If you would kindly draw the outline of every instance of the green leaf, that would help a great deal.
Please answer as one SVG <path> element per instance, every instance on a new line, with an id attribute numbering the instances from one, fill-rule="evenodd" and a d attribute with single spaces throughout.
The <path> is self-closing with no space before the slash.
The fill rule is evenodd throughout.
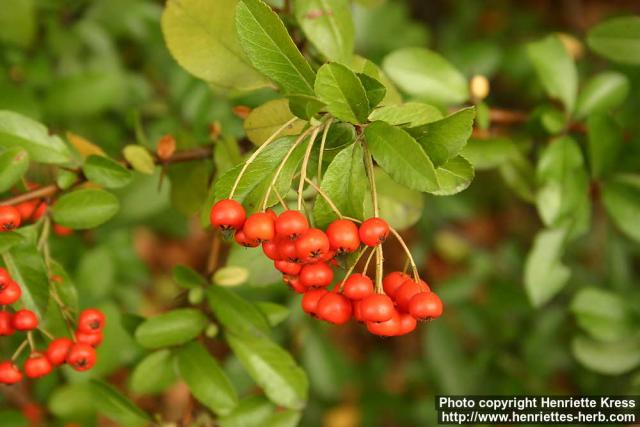
<path id="1" fill-rule="evenodd" d="M 314 96 L 304 95 L 288 95 L 289 103 L 289 108 L 295 116 L 307 121 L 313 117 L 325 107 L 325 104 Z"/>
<path id="2" fill-rule="evenodd" d="M 83 172 L 89 180 L 109 188 L 120 188 L 129 184 L 132 179 L 132 173 L 120 163 L 108 157 L 95 155 L 91 155 L 86 160 L 83 166 Z"/>
<path id="3" fill-rule="evenodd" d="M 628 338 L 614 343 L 597 341 L 584 336 L 577 336 L 572 341 L 571 345 L 574 356 L 581 364 L 589 369 L 602 374 L 609 375 L 619 375 L 630 371 L 636 368 L 640 363 L 640 341 L 636 338 Z"/>
<path id="4" fill-rule="evenodd" d="M 450 105 L 461 104 L 469 98 L 467 81 L 463 75 L 442 56 L 432 51 L 422 48 L 404 48 L 394 51 L 383 59 L 383 69 L 396 84 L 405 92 L 409 94 L 437 104 Z"/>
<path id="5" fill-rule="evenodd" d="M 395 181 L 410 188 L 420 191 L 427 192 L 437 191 L 439 187 L 435 169 L 432 162 L 413 137 L 403 130 L 380 121 L 375 121 L 364 130 L 370 151 L 377 162 Z"/>
<path id="6" fill-rule="evenodd" d="M 227 267 L 241 269 L 243 277 L 248 272 L 248 277 L 242 279 L 251 286 L 258 286 L 271 285 L 279 282 L 283 279 L 281 273 L 273 267 L 273 261 L 266 257 L 260 249 L 253 250 L 237 245 L 232 245 L 227 261 Z M 230 278 L 226 277 L 224 279 L 225 283 L 229 283 Z"/>
<path id="7" fill-rule="evenodd" d="M 119 203 L 117 198 L 112 194 L 103 190 L 95 189 L 81 189 L 63 195 L 58 200 L 52 209 L 53 219 L 60 224 L 75 229 L 83 229 L 94 228 L 106 222 L 114 216 L 119 209 Z"/>
<path id="8" fill-rule="evenodd" d="M 315 83 L 315 92 L 319 99 L 326 104 L 327 110 L 335 117 L 341 120 L 356 124 L 365 122 L 369 112 L 369 103 L 365 89 L 360 80 L 355 73 L 343 65 L 336 63 L 329 63 L 324 65 L 319 69 Z"/>
<path id="9" fill-rule="evenodd" d="M 369 111 L 375 107 L 382 102 L 386 95 L 386 89 L 384 85 L 376 79 L 366 74 L 362 73 L 356 73 L 357 76 L 365 90 L 366 95 L 368 100 Z"/>
<path id="10" fill-rule="evenodd" d="M 27 151 L 31 160 L 41 163 L 50 164 L 61 164 L 71 161 L 71 152 L 61 138 L 55 135 L 50 135 L 48 129 L 42 124 L 27 117 L 11 111 L 0 111 L 0 148 L 13 148 L 17 145 Z"/>
<path id="11" fill-rule="evenodd" d="M 237 4 L 235 20 L 240 43 L 245 52 L 256 69 L 276 83 L 288 94 L 314 95 L 313 86 L 315 76 L 313 71 L 292 40 L 283 23 L 278 16 L 270 7 L 260 0 L 242 0 Z"/>
<path id="12" fill-rule="evenodd" d="M 621 129 L 613 119 L 607 114 L 593 114 L 588 117 L 587 123 L 588 151 L 589 162 L 591 167 L 591 173 L 594 178 L 599 178 L 608 176 L 612 172 L 614 172 L 621 152 L 623 141 Z"/>
<path id="13" fill-rule="evenodd" d="M 242 298 L 233 292 L 218 286 L 214 286 L 207 289 L 208 302 L 217 319 L 225 329 L 238 335 L 253 337 L 264 336 L 268 334 L 270 330 L 267 320 L 261 311 L 252 303 Z"/>
<path id="14" fill-rule="evenodd" d="M 249 277 L 249 270 L 245 267 L 228 265 L 221 268 L 216 271 L 213 277 L 213 283 L 217 285 L 227 287 L 231 287 L 238 286 L 246 282 Z"/>
<path id="15" fill-rule="evenodd" d="M 24 176 L 29 166 L 29 156 L 27 151 L 19 147 L 11 147 L 0 153 L 0 193 L 7 191 Z"/>
<path id="16" fill-rule="evenodd" d="M 366 172 L 364 168 L 363 150 L 360 144 L 354 143 L 339 152 L 330 164 L 323 176 L 320 185 L 321 190 L 326 193 L 343 215 L 359 219 L 364 218 L 364 204 L 368 186 Z M 313 213 L 316 226 L 323 228 L 338 217 L 322 196 L 318 196 L 313 207 Z"/>
<path id="17" fill-rule="evenodd" d="M 36 2 L 32 0 L 25 0 L 13 4 L 11 8 L 6 8 L 0 16 L 0 42 L 19 46 L 25 48 L 29 46 L 32 42 L 36 33 L 37 27 L 37 21 L 36 17 L 37 11 L 36 6 Z"/>
<path id="18" fill-rule="evenodd" d="M 494 137 L 490 138 L 470 138 L 468 142 L 462 150 L 461 155 L 468 159 L 476 169 L 484 170 L 497 168 L 506 163 L 516 150 L 514 143 L 510 138 L 502 137 Z"/>
<path id="19" fill-rule="evenodd" d="M 2 232 L 0 235 L 0 254 L 1 254 L 9 250 L 13 247 L 17 245 L 25 242 L 26 240 L 25 236 L 16 232 Z"/>
<path id="20" fill-rule="evenodd" d="M 169 0 L 162 15 L 162 29 L 168 49 L 177 62 L 190 73 L 212 84 L 226 89 L 249 90 L 268 85 L 268 81 L 257 71 L 253 68 L 241 47 L 237 34 L 234 17 L 238 0 Z"/>
<path id="21" fill-rule="evenodd" d="M 153 349 L 184 344 L 196 337 L 200 334 L 206 325 L 207 319 L 202 312 L 196 309 L 183 308 L 185 309 L 177 309 L 149 318 L 136 329 L 135 336 L 138 343 L 143 347 Z"/>
<path id="22" fill-rule="evenodd" d="M 192 269 L 185 266 L 180 265 L 176 265 L 173 269 L 172 276 L 174 281 L 179 285 L 186 289 L 190 289 L 194 288 L 207 286 L 207 281 L 198 273 Z"/>
<path id="23" fill-rule="evenodd" d="M 380 168 L 375 168 L 376 185 L 380 212 L 380 216 L 386 220 L 392 227 L 398 230 L 402 230 L 407 229 L 418 222 L 422 215 L 425 202 L 422 194 L 397 183 L 387 174 Z"/>
<path id="24" fill-rule="evenodd" d="M 64 303 L 65 307 L 70 311 L 72 315 L 77 315 L 79 307 L 77 287 L 68 273 L 60 263 L 52 259 L 50 266 L 50 286 L 55 287 L 60 300 Z"/>
<path id="25" fill-rule="evenodd" d="M 576 107 L 576 118 L 582 118 L 594 113 L 605 113 L 618 106 L 626 99 L 630 89 L 630 84 L 628 78 L 623 74 L 612 71 L 598 74 L 589 80 L 578 96 Z"/>
<path id="26" fill-rule="evenodd" d="M 509 157 L 508 161 L 502 164 L 499 169 L 501 175 L 506 184 L 520 197 L 527 202 L 535 202 L 535 172 L 532 164 L 519 150 L 515 150 L 513 154 Z"/>
<path id="27" fill-rule="evenodd" d="M 282 98 L 281 99 L 271 100 L 252 110 L 243 125 L 247 136 L 252 143 L 260 145 L 265 141 L 294 116 L 289 109 L 288 99 Z M 295 135 L 300 134 L 306 124 L 303 120 L 296 120 L 282 131 L 279 136 Z"/>
<path id="28" fill-rule="evenodd" d="M 445 163 L 436 169 L 436 174 L 439 188 L 429 192 L 435 195 L 451 195 L 456 194 L 466 189 L 471 183 L 475 174 L 473 167 L 470 162 L 461 156 L 456 156 Z"/>
<path id="29" fill-rule="evenodd" d="M 99 412 L 121 425 L 126 426 L 142 426 L 147 425 L 152 421 L 151 417 L 134 404 L 111 385 L 103 381 L 93 379 L 90 382 L 95 404 Z"/>
<path id="30" fill-rule="evenodd" d="M 562 229 L 547 229 L 538 233 L 535 239 L 533 247 L 529 253 L 525 266 L 525 288 L 530 300 L 534 307 L 539 307 L 545 304 L 565 286 L 570 276 L 570 270 L 561 261 L 567 234 L 566 230 Z"/>
<path id="31" fill-rule="evenodd" d="M 123 150 L 123 156 L 131 165 L 133 169 L 141 173 L 149 175 L 153 174 L 155 169 L 155 164 L 153 158 L 147 149 L 139 145 L 127 145 Z"/>
<path id="32" fill-rule="evenodd" d="M 533 64 L 540 80 L 547 93 L 550 97 L 559 99 L 564 105 L 567 112 L 572 112 L 574 108 L 576 98 L 578 78 L 575 63 L 558 37 L 554 35 L 551 35 L 537 42 L 530 43 L 527 47 L 529 58 Z"/>
<path id="33" fill-rule="evenodd" d="M 280 163 L 295 141 L 295 137 L 284 137 L 275 141 L 265 148 L 247 168 L 241 179 L 234 195 L 234 199 L 242 203 L 249 213 L 258 209 Z M 292 153 L 284 166 L 275 186 L 278 192 L 284 196 L 288 191 L 291 185 L 292 179 L 303 157 L 308 139 L 304 140 Z M 242 167 L 240 163 L 220 177 L 214 184 L 214 202 L 229 196 L 232 187 Z M 269 207 L 277 203 L 277 199 L 273 191 L 267 205 Z"/>
<path id="34" fill-rule="evenodd" d="M 34 243 L 29 243 L 13 246 L 9 252 L 3 254 L 2 258 L 8 271 L 11 276 L 20 286 L 22 290 L 21 303 L 27 308 L 35 312 L 38 317 L 42 318 L 47 309 L 49 298 L 49 281 L 45 265 L 41 255 Z"/>
<path id="35" fill-rule="evenodd" d="M 295 16 L 307 38 L 322 54 L 328 60 L 346 63 L 350 60 L 353 53 L 354 46 L 355 32 L 349 4 L 341 0 L 295 0 L 294 5 Z"/>
<path id="36" fill-rule="evenodd" d="M 271 426 L 265 423 L 275 410 L 275 406 L 265 398 L 261 396 L 252 396 L 240 401 L 239 404 L 232 413 L 219 419 L 220 427 L 260 427 Z"/>
<path id="37" fill-rule="evenodd" d="M 133 392 L 139 394 L 155 394 L 160 393 L 165 390 L 175 382 L 177 378 L 175 371 L 171 368 L 173 360 L 173 357 L 170 350 L 162 349 L 150 354 L 140 361 L 133 370 L 130 379 L 130 387 Z"/>
<path id="38" fill-rule="evenodd" d="M 467 142 L 472 133 L 475 114 L 475 107 L 470 107 L 458 111 L 443 119 L 425 124 L 416 128 L 408 129 L 408 132 L 418 141 L 432 161 L 435 167 L 442 165 L 448 160 L 458 155 Z"/>
<path id="39" fill-rule="evenodd" d="M 47 405 L 52 414 L 58 417 L 67 419 L 80 418 L 91 416 L 95 416 L 95 406 L 94 397 L 92 394 L 92 388 L 90 382 L 78 382 L 76 383 L 68 383 L 60 386 L 53 390 L 48 399 Z"/>
<path id="40" fill-rule="evenodd" d="M 442 119 L 442 113 L 434 106 L 427 104 L 415 102 L 409 102 L 399 105 L 391 105 L 383 106 L 372 111 L 369 116 L 369 120 L 374 121 L 378 120 L 383 121 L 391 125 L 400 126 L 407 126 L 411 128 L 416 127 Z"/>
<path id="41" fill-rule="evenodd" d="M 181 164 L 174 164 L 169 167 L 169 177 L 171 181 L 171 198 L 172 206 L 181 213 L 186 216 L 191 216 L 200 210 L 207 199 L 210 177 L 210 167 L 207 162 L 201 161 L 199 162 L 189 162 Z"/>
<path id="42" fill-rule="evenodd" d="M 631 320 L 631 313 L 627 302 L 619 295 L 613 292 L 593 287 L 580 289 L 571 302 L 570 308 L 576 318 L 578 324 L 593 337 L 602 341 L 613 341 L 620 340 L 633 335 L 634 330 L 634 326 Z"/>
<path id="43" fill-rule="evenodd" d="M 192 342 L 177 351 L 177 361 L 178 371 L 197 400 L 215 413 L 222 415 L 228 415 L 238 404 L 238 396 L 232 384 L 218 363 L 200 343 Z"/>
<path id="44" fill-rule="evenodd" d="M 287 307 L 279 304 L 268 302 L 257 302 L 256 305 L 260 311 L 261 311 L 268 321 L 270 326 L 274 327 L 286 320 L 289 317 L 290 311 Z"/>
<path id="45" fill-rule="evenodd" d="M 640 176 L 626 176 L 622 175 L 615 177 L 611 180 L 605 183 L 603 190 L 603 199 L 604 205 L 609 215 L 620 230 L 631 238 L 640 241 L 640 209 Z"/>
<path id="46" fill-rule="evenodd" d="M 278 405 L 292 409 L 301 409 L 305 406 L 308 395 L 308 381 L 304 372 L 296 363 L 292 356 L 282 348 L 267 338 L 249 337 L 228 333 L 227 340 L 232 349 L 247 372 L 262 389 L 270 400 Z"/>
<path id="47" fill-rule="evenodd" d="M 587 36 L 587 43 L 593 51 L 606 58 L 620 63 L 636 65 L 640 64 L 640 17 L 636 16 L 628 16 L 611 19 L 601 23 L 590 29 Z"/>
<path id="48" fill-rule="evenodd" d="M 401 95 L 391 80 L 380 68 L 380 67 L 373 62 L 360 56 L 355 55 L 350 63 L 351 69 L 359 73 L 364 74 L 376 80 L 384 85 L 386 92 L 381 104 L 385 105 L 398 104 L 402 104 L 402 97 Z"/>

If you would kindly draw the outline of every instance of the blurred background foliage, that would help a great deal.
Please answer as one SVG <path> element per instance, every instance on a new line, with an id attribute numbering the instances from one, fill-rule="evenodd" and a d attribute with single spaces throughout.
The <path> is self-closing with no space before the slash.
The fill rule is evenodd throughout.
<path id="1" fill-rule="evenodd" d="M 517 196 L 527 192 L 517 182 L 506 185 L 497 170 L 480 171 L 470 188 L 456 197 L 443 198 L 407 193 L 397 219 L 420 215 L 416 225 L 404 233 L 421 264 L 421 274 L 439 291 L 448 309 L 445 317 L 406 337 L 385 340 L 370 336 L 356 327 L 335 328 L 307 319 L 275 275 L 265 275 L 263 265 L 238 248 L 223 252 L 230 265 L 250 265 L 249 280 L 236 290 L 254 300 L 279 302 L 291 307 L 291 317 L 276 329 L 277 339 L 288 346 L 310 376 L 311 396 L 301 424 L 306 427 L 415 426 L 431 425 L 435 418 L 433 400 L 435 394 L 575 394 L 640 393 L 640 342 L 614 344 L 619 337 L 638 336 L 640 246 L 615 231 L 611 222 L 605 221 L 601 202 L 595 199 L 591 231 L 569 246 L 566 261 L 573 274 L 567 289 L 543 307 L 533 308 L 523 287 L 523 266 L 534 236 L 542 226 L 534 207 Z M 182 70 L 169 55 L 160 30 L 161 2 L 149 0 L 18 0 L 0 11 L 0 109 L 12 109 L 45 123 L 55 132 L 69 131 L 97 144 L 115 157 L 125 145 L 136 142 L 153 149 L 162 134 L 175 134 L 180 149 L 208 143 L 211 123 L 217 122 L 227 138 L 241 138 L 244 134 L 236 106 L 256 107 L 276 94 L 266 89 L 248 94 L 220 94 Z M 46 411 L 48 425 L 62 425 L 69 420 L 91 426 L 97 423 L 93 398 L 87 391 L 87 377 L 104 377 L 133 397 L 146 411 L 163 413 L 167 420 L 180 420 L 192 404 L 184 384 L 174 384 L 161 393 L 135 392 L 127 382 L 132 369 L 144 354 L 124 328 L 136 318 L 122 313 L 154 314 L 182 304 L 187 296 L 171 281 L 171 267 L 181 263 L 204 271 L 211 238 L 189 214 L 194 211 L 168 183 L 157 191 L 157 177 L 137 174 L 134 183 L 119 193 L 122 208 L 116 219 L 93 233 L 54 240 L 53 253 L 72 275 L 83 305 L 102 307 L 110 320 L 97 368 L 88 375 L 56 374 L 34 384 L 32 391 L 18 389 L 0 396 L 2 426 L 27 425 L 23 413 Z M 588 52 L 581 41 L 589 27 L 609 17 L 640 12 L 638 1 L 537 0 L 466 2 L 439 0 L 387 1 L 365 0 L 355 2 L 356 51 L 378 63 L 393 49 L 410 46 L 431 47 L 444 55 L 469 77 L 480 73 L 492 80 L 488 105 L 536 113 L 543 95 L 523 46 L 553 31 L 572 36 L 580 74 L 590 75 L 602 69 L 618 69 L 630 79 L 632 95 L 640 91 L 640 68 L 607 63 Z M 639 120 L 640 97 L 631 95 L 616 117 L 624 129 L 635 136 L 618 170 L 640 171 Z M 526 145 L 543 143 L 547 135 L 538 121 L 530 121 L 500 136 Z M 214 348 L 242 396 L 255 386 L 224 347 Z M 581 339 L 579 330 L 611 338 L 612 346 Z M 189 184 L 207 188 L 206 173 L 185 178 Z M 402 268 L 399 248 L 387 250 L 391 265 Z M 44 170 L 34 172 L 33 181 L 48 182 L 52 177 Z M 222 155 L 215 163 L 221 170 L 234 162 L 233 152 L 226 162 Z"/>

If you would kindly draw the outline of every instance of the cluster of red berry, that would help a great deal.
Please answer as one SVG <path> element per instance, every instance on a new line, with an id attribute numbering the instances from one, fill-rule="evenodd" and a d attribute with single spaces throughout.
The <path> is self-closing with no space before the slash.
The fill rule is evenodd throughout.
<path id="1" fill-rule="evenodd" d="M 16 204 L 15 206 L 7 205 L 0 206 L 0 232 L 4 232 L 11 231 L 29 222 L 36 222 L 45 214 L 48 208 L 48 203 L 44 200 L 37 198 Z M 54 223 L 52 227 L 55 234 L 59 236 L 67 236 L 73 233 L 73 229 Z M 38 188 L 38 184 L 30 184 L 29 189 L 33 190 Z"/>
<path id="2" fill-rule="evenodd" d="M 343 324 L 353 318 L 365 324 L 371 333 L 382 336 L 394 336 L 407 334 L 416 328 L 418 320 L 427 320 L 441 316 L 443 308 L 442 302 L 424 281 L 401 272 L 393 272 L 384 277 L 381 287 L 376 287 L 372 279 L 365 274 L 349 274 L 330 291 L 326 289 L 334 282 L 334 271 L 332 267 L 339 265 L 334 257 L 358 251 L 362 246 L 374 248 L 383 243 L 389 234 L 390 228 L 384 219 L 374 217 L 366 220 L 358 227 L 354 221 L 347 219 L 338 219 L 331 223 L 325 231 L 310 227 L 307 218 L 297 210 L 287 210 L 278 215 L 271 210 L 252 214 L 247 218 L 243 206 L 235 200 L 225 199 L 218 202 L 212 207 L 210 218 L 212 226 L 226 234 L 234 233 L 235 242 L 246 247 L 262 246 L 264 254 L 273 261 L 276 269 L 283 273 L 285 282 L 296 292 L 303 294 L 302 307 L 305 312 L 319 319 L 335 324 Z"/>
<path id="3" fill-rule="evenodd" d="M 34 349 L 24 363 L 24 374 L 30 378 L 38 378 L 48 374 L 56 367 L 66 363 L 78 371 L 85 371 L 92 368 L 96 361 L 96 353 L 95 348 L 102 342 L 105 317 L 101 311 L 94 309 L 88 309 L 81 312 L 78 319 L 74 340 L 64 337 L 53 339 L 44 353 Z M 6 270 L 0 268 L 0 305 L 2 309 L 0 313 L 0 336 L 10 336 L 19 331 L 29 332 L 38 328 L 39 320 L 33 311 L 26 309 L 21 309 L 13 313 L 7 310 L 7 306 L 18 302 L 22 294 L 20 286 L 14 281 Z M 23 374 L 12 360 L 0 362 L 0 384 L 14 384 L 22 380 Z M 19 349 L 14 359 L 19 356 Z M 29 337 L 28 342 L 34 343 Z"/>

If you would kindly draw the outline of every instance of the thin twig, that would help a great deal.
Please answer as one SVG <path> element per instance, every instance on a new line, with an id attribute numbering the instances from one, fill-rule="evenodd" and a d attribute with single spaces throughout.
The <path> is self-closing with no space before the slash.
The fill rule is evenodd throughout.
<path id="1" fill-rule="evenodd" d="M 321 182 L 322 178 L 322 167 L 324 150 L 328 133 L 329 130 L 332 124 L 333 119 L 329 119 L 325 128 L 322 136 L 319 154 L 318 164 L 318 168 L 317 172 L 318 182 Z"/>

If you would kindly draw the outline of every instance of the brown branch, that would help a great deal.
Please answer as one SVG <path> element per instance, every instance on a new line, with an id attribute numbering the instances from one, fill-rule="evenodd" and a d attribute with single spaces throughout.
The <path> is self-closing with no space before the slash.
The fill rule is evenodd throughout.
<path id="1" fill-rule="evenodd" d="M 213 151 L 213 146 L 207 146 L 188 150 L 177 151 L 169 159 L 160 159 L 157 155 L 153 155 L 153 160 L 156 165 L 164 165 L 181 163 L 211 158 Z M 63 190 L 54 184 L 50 185 L 26 192 L 10 198 L 0 201 L 0 205 L 13 205 L 35 199 L 52 197 Z M 133 165 L 126 161 L 121 161 L 122 165 L 131 170 Z M 76 186 L 84 183 L 88 180 L 82 175 L 80 181 L 75 184 Z M 81 174 L 82 170 L 75 170 L 73 171 Z"/>

